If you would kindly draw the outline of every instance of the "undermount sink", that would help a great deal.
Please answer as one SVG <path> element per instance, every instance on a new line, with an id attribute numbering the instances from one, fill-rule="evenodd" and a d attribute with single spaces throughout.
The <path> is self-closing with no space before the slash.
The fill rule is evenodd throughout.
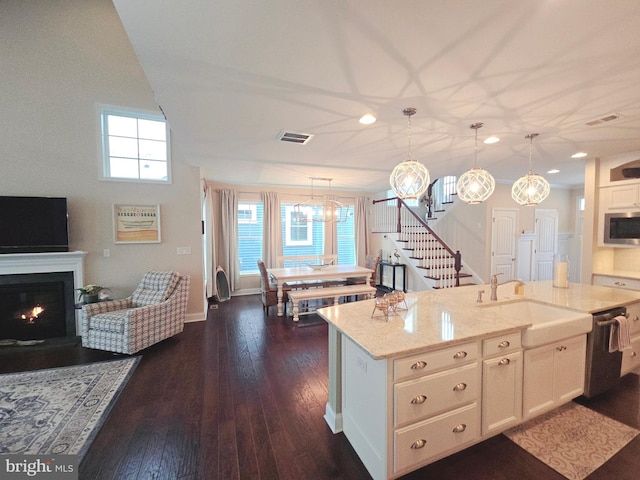
<path id="1" fill-rule="evenodd" d="M 545 344 L 573 336 L 588 333 L 592 328 L 592 316 L 588 314 L 528 300 L 483 305 L 480 307 L 504 316 L 521 319 L 533 325 L 523 331 L 522 341 L 523 347 L 532 347 Z"/>

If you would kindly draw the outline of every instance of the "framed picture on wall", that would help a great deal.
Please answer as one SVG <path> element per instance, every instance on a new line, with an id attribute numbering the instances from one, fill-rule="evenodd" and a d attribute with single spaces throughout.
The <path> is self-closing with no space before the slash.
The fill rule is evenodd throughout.
<path id="1" fill-rule="evenodd" d="M 120 204 L 113 204 L 113 211 L 114 237 L 114 243 L 118 244 L 133 243 L 158 243 L 161 241 L 160 218 L 160 205 Z"/>

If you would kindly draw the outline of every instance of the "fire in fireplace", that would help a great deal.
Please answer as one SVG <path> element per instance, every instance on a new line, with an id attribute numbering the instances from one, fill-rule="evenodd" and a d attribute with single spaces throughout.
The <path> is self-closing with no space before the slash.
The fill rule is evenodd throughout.
<path id="1" fill-rule="evenodd" d="M 0 339 L 35 340 L 69 336 L 75 336 L 74 281 L 73 272 L 53 272 L 51 273 L 40 273 L 0 275 Z"/>

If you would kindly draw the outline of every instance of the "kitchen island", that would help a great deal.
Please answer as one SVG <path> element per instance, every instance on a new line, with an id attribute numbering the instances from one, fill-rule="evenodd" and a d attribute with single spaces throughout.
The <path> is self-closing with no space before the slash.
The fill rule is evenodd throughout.
<path id="1" fill-rule="evenodd" d="M 527 308 L 507 310 L 518 314 L 504 315 L 498 305 L 529 301 L 565 309 L 569 315 L 587 315 L 615 307 L 640 303 L 640 292 L 571 283 L 568 289 L 553 288 L 550 282 L 533 282 L 525 284 L 524 295 L 515 295 L 513 283 L 498 287 L 498 301 L 476 302 L 479 290 L 489 291 L 488 284 L 406 294 L 406 304 L 386 317 L 374 311 L 375 299 L 319 309 L 318 313 L 329 323 L 329 395 L 325 419 L 334 432 L 343 431 L 374 479 L 395 478 L 465 448 L 583 394 L 586 332 L 582 330 L 566 338 L 557 338 L 547 344 L 525 349 L 522 343 L 523 333 L 538 321 Z M 545 393 L 543 383 L 553 380 Z"/>

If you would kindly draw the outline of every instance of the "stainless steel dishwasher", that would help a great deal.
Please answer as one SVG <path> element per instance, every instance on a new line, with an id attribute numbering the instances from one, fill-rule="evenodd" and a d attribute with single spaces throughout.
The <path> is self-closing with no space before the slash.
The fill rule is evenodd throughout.
<path id="1" fill-rule="evenodd" d="M 590 398 L 604 392 L 617 385 L 620 379 L 622 351 L 609 352 L 609 341 L 611 328 L 616 323 L 615 318 L 620 315 L 626 316 L 626 307 L 618 307 L 613 309 L 593 314 L 593 329 L 587 336 L 587 353 L 584 396 Z"/>

